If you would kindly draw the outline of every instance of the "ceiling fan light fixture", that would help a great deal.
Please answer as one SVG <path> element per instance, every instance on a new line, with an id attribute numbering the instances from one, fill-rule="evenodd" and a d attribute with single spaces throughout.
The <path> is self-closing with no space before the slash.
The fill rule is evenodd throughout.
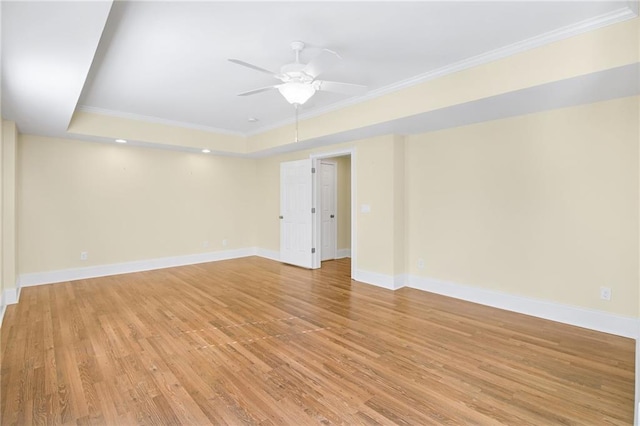
<path id="1" fill-rule="evenodd" d="M 286 100 L 291 104 L 303 105 L 306 102 L 315 94 L 316 90 L 312 85 L 307 83 L 293 82 L 289 82 L 278 86 L 279 91 Z"/>

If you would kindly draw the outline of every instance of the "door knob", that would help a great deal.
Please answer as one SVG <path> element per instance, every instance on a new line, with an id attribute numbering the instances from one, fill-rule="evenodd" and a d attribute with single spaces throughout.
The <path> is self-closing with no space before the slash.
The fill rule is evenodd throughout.
<path id="1" fill-rule="evenodd" d="M 279 216 L 279 219 L 283 219 L 283 216 Z"/>
<path id="2" fill-rule="evenodd" d="M 330 218 L 334 218 L 334 215 L 332 214 L 331 213 Z"/>

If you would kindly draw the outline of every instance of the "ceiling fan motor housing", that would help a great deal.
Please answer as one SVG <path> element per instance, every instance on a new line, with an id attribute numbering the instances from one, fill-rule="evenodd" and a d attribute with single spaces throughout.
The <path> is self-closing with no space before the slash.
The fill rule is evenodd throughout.
<path id="1" fill-rule="evenodd" d="M 291 49 L 297 52 L 299 52 L 303 50 L 305 46 L 305 43 L 301 41 L 292 41 L 290 45 Z"/>
<path id="2" fill-rule="evenodd" d="M 290 63 L 292 64 L 287 64 L 281 67 L 280 73 L 282 77 L 283 82 L 294 82 L 309 83 L 313 81 L 313 77 L 307 74 L 303 71 L 307 64 L 295 63 Z"/>

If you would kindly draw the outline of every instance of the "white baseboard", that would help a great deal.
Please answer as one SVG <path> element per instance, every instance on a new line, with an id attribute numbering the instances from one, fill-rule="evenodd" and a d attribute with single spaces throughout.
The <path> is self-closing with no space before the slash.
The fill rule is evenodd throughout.
<path id="1" fill-rule="evenodd" d="M 62 270 L 44 272 L 21 274 L 19 278 L 19 286 L 24 287 L 55 283 L 120 274 L 152 270 L 165 268 L 217 261 L 251 256 L 256 254 L 256 248 L 248 248 L 238 249 L 171 257 L 112 264 Z"/>
<path id="2" fill-rule="evenodd" d="M 634 406 L 635 408 L 634 413 L 634 425 L 638 426 L 640 423 L 640 338 L 636 338 L 636 344 L 635 383 L 635 401 Z M 640 336 L 640 320 L 639 325 L 638 336 Z"/>
<path id="3" fill-rule="evenodd" d="M 349 258 L 351 257 L 351 249 L 338 249 L 336 255 L 336 259 Z"/>
<path id="4" fill-rule="evenodd" d="M 490 290 L 404 274 L 389 275 L 357 269 L 353 278 L 358 281 L 388 289 L 395 290 L 406 286 L 477 303 L 572 325 L 640 340 L 640 320 L 636 318 L 619 316 L 610 313 L 542 300 L 528 298 Z M 240 249 L 214 252 L 114 264 L 45 272 L 21 274 L 18 280 L 18 287 L 4 290 L 2 294 L 2 316 L 7 305 L 19 302 L 20 288 L 25 287 L 135 272 L 245 257 L 255 255 L 279 262 L 279 252 L 255 247 Z"/>
<path id="5" fill-rule="evenodd" d="M 1 328 L 4 317 L 6 311 L 7 305 L 17 303 L 19 299 L 20 292 L 20 288 L 14 288 L 10 289 L 5 289 L 0 295 L 0 326 Z"/>
<path id="6" fill-rule="evenodd" d="M 261 248 L 256 248 L 255 251 L 255 255 L 258 256 L 268 259 L 280 262 L 280 252 L 278 251 L 269 250 Z"/>
<path id="7" fill-rule="evenodd" d="M 395 276 L 377 273 L 358 269 L 355 272 L 354 280 L 365 283 L 392 290 L 395 290 L 405 286 L 407 281 L 407 274 L 400 274 Z"/>
<path id="8" fill-rule="evenodd" d="M 11 288 L 9 289 L 5 289 L 2 294 L 3 306 L 7 306 L 8 305 L 18 303 L 20 290 L 19 288 Z"/>
<path id="9" fill-rule="evenodd" d="M 593 330 L 636 339 L 639 337 L 639 322 L 637 318 L 621 316 L 602 311 L 590 309 L 548 301 L 523 297 L 495 291 L 432 279 L 414 276 L 410 276 L 408 282 L 409 287 L 498 308 Z"/>
<path id="10" fill-rule="evenodd" d="M 400 289 L 400 288 L 408 286 L 410 277 L 408 274 L 399 274 L 394 276 L 395 288 L 396 289 Z"/>

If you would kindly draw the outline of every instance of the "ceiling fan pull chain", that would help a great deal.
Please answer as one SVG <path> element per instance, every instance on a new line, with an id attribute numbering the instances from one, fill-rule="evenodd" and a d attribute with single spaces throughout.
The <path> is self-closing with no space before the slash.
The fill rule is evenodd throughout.
<path id="1" fill-rule="evenodd" d="M 299 104 L 294 104 L 295 108 L 295 141 L 296 143 L 299 141 L 298 136 L 298 112 Z"/>

